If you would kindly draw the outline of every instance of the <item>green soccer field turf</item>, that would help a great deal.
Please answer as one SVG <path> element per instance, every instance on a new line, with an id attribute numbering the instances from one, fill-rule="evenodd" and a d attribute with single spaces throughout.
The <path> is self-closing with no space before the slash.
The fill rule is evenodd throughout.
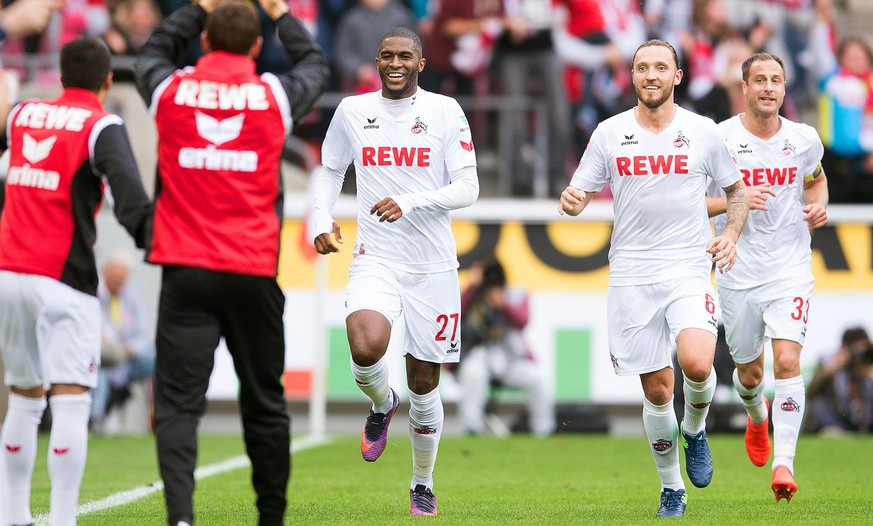
<path id="1" fill-rule="evenodd" d="M 658 502 L 659 483 L 644 437 L 616 438 L 600 435 L 557 435 L 547 439 L 526 438 L 444 437 L 441 442 L 434 490 L 438 497 L 439 517 L 409 517 L 408 485 L 411 474 L 410 439 L 404 434 L 390 435 L 387 450 L 376 463 L 365 463 L 360 456 L 358 438 L 343 437 L 294 454 L 287 524 L 314 525 L 380 525 L 437 523 L 447 525 L 562 524 L 640 524 L 664 522 L 654 517 Z M 873 437 L 824 438 L 801 436 L 796 464 L 799 491 L 792 502 L 775 502 L 769 488 L 770 468 L 756 468 L 746 459 L 741 435 L 717 435 L 710 438 L 716 472 L 712 484 L 704 490 L 688 486 L 689 497 L 685 523 L 715 525 L 780 524 L 873 524 L 873 497 L 868 486 L 873 469 Z M 146 489 L 158 480 L 153 437 L 149 437 L 92 438 L 80 502 L 83 510 L 96 501 L 136 488 L 150 494 L 130 503 L 80 515 L 79 525 L 165 525 L 162 492 Z M 195 501 L 198 526 L 256 525 L 248 466 L 199 479 Z M 202 436 L 199 466 L 209 466 L 243 454 L 242 439 L 231 436 Z M 46 437 L 42 437 L 33 488 L 33 513 L 45 524 L 49 488 L 45 465 Z"/>

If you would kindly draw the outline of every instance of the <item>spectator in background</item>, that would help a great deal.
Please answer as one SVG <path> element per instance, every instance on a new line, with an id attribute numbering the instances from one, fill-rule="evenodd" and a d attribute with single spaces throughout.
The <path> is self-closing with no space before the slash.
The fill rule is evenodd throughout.
<path id="1" fill-rule="evenodd" d="M 810 398 L 814 430 L 826 434 L 840 434 L 848 431 L 873 432 L 873 345 L 866 330 L 861 327 L 853 327 L 844 331 L 840 348 L 832 355 L 821 359 L 810 382 L 808 391 Z"/>
<path id="2" fill-rule="evenodd" d="M 381 89 L 382 83 L 372 55 L 372 50 L 378 48 L 381 37 L 395 27 L 415 28 L 415 21 L 410 11 L 396 0 L 360 0 L 359 4 L 351 8 L 341 19 L 335 37 L 334 48 L 337 67 L 340 77 L 340 86 L 343 91 L 360 94 Z"/>
<path id="3" fill-rule="evenodd" d="M 733 53 L 734 47 L 740 44 L 740 38 L 729 24 L 726 0 L 693 0 L 692 26 L 682 37 L 683 54 L 687 57 L 687 67 L 688 75 L 686 96 L 689 104 L 696 112 L 719 122 L 731 117 L 735 110 L 740 111 L 743 107 L 733 107 L 731 103 L 731 94 L 728 87 L 739 87 L 741 79 L 735 72 L 740 64 L 751 52 L 746 48 L 741 48 L 738 53 Z"/>
<path id="4" fill-rule="evenodd" d="M 117 0 L 110 5 L 110 26 L 102 37 L 108 46 L 113 56 L 112 63 L 115 82 L 134 82 L 133 62 L 137 52 L 161 21 L 162 17 L 158 6 L 154 0 Z"/>
<path id="5" fill-rule="evenodd" d="M 102 280 L 97 288 L 101 311 L 101 367 L 98 377 L 98 385 L 92 392 L 91 418 L 94 429 L 104 432 L 103 423 L 108 413 L 124 403 L 130 396 L 130 384 L 151 377 L 154 369 L 154 342 L 150 328 L 151 318 L 146 314 L 141 295 L 128 281 L 132 258 L 125 252 L 115 252 L 107 259 L 102 268 Z"/>
<path id="6" fill-rule="evenodd" d="M 423 87 L 432 91 L 457 95 L 471 95 L 489 92 L 491 60 L 495 41 L 504 30 L 506 22 L 502 0 L 441 0 L 426 42 L 430 58 L 421 78 Z"/>
<path id="7" fill-rule="evenodd" d="M 637 46 L 646 39 L 645 29 L 642 17 L 636 5 L 625 0 L 559 0 L 556 4 L 556 16 L 553 38 L 558 55 L 565 66 L 565 79 L 568 98 L 572 102 L 575 119 L 574 143 L 580 148 L 584 146 L 598 123 L 633 105 L 634 97 L 631 87 L 629 62 Z M 581 157 L 582 152 L 579 148 L 574 157 Z"/>
<path id="8" fill-rule="evenodd" d="M 564 87 L 562 67 L 554 47 L 552 36 L 552 28 L 554 24 L 554 10 L 551 0 L 503 0 L 507 19 L 507 30 L 501 33 L 495 45 L 495 57 L 497 68 L 497 87 L 506 96 L 526 96 L 545 101 L 547 105 L 548 154 L 546 159 L 539 159 L 547 164 L 548 187 L 546 192 L 559 192 L 566 186 L 569 176 L 568 162 L 569 142 L 571 135 L 570 108 Z M 518 196 L 530 196 L 534 190 L 533 174 L 537 155 L 530 140 L 529 117 L 527 112 L 515 111 L 510 113 L 505 125 L 511 129 L 514 137 L 511 151 L 513 184 L 512 193 Z"/>
<path id="9" fill-rule="evenodd" d="M 1 48 L 8 38 L 17 38 L 37 35 L 44 31 L 50 20 L 53 13 L 63 5 L 63 0 L 19 0 L 9 4 L 0 4 L 0 46 Z M 10 109 L 17 99 L 18 76 L 6 70 L 0 69 L 0 122 L 5 123 Z"/>
<path id="10" fill-rule="evenodd" d="M 527 390 L 529 426 L 535 436 L 546 436 L 555 430 L 555 416 L 554 399 L 543 373 L 527 346 L 523 334 L 529 318 L 528 295 L 521 289 L 508 287 L 504 267 L 497 259 L 489 258 L 473 263 L 469 271 L 470 283 L 461 295 L 462 337 L 463 356 L 459 365 L 458 378 L 464 397 L 460 409 L 461 422 L 467 432 L 479 434 L 485 429 L 485 410 L 491 385 Z"/>
<path id="11" fill-rule="evenodd" d="M 873 203 L 873 68 L 873 53 L 869 44 L 861 37 L 846 37 L 841 40 L 835 54 L 830 42 L 835 15 L 830 0 L 820 0 L 817 9 L 818 18 L 810 39 L 810 49 L 814 57 L 812 61 L 820 84 L 819 111 L 819 133 L 826 148 L 822 162 L 829 179 L 832 202 L 845 203 Z"/>
<path id="12" fill-rule="evenodd" d="M 156 441 L 169 525 L 193 525 L 197 430 L 206 406 L 206 392 L 220 338 L 224 337 L 238 377 L 243 436 L 252 468 L 252 482 L 261 526 L 284 524 L 290 468 L 289 422 L 281 379 L 285 366 L 284 296 L 276 280 L 283 209 L 280 162 L 286 136 L 320 96 L 328 77 L 327 63 L 314 39 L 299 19 L 291 15 L 285 0 L 259 0 L 260 7 L 278 27 L 278 34 L 292 68 L 279 74 L 256 75 L 254 60 L 264 45 L 257 11 L 250 1 L 199 0 L 166 18 L 140 50 L 136 64 L 136 86 L 155 118 L 158 146 L 158 188 L 148 262 L 163 265 L 156 339 L 157 350 L 154 391 Z M 199 39 L 207 53 L 192 68 L 175 69 L 186 44 Z M 220 84 L 228 91 L 211 89 Z"/>
<path id="13" fill-rule="evenodd" d="M 0 8 L 0 44 L 10 37 L 23 37 L 41 33 L 49 23 L 52 14 L 64 4 L 63 0 L 18 0 L 9 4 L 3 3 L 4 7 Z"/>

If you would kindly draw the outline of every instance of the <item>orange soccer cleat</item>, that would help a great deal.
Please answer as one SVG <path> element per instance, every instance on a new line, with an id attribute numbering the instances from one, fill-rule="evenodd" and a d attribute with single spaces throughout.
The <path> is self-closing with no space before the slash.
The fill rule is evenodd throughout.
<path id="1" fill-rule="evenodd" d="M 784 498 L 789 502 L 798 488 L 791 472 L 786 466 L 779 466 L 773 471 L 773 475 L 771 487 L 774 493 L 776 500 L 778 501 Z"/>
<path id="2" fill-rule="evenodd" d="M 745 447 L 749 458 L 754 465 L 760 467 L 765 465 L 769 459 L 771 446 L 769 435 L 769 413 L 767 418 L 763 422 L 755 424 L 749 417 L 747 420 L 747 427 L 745 433 Z M 765 398 L 764 400 L 769 412 L 770 402 Z"/>

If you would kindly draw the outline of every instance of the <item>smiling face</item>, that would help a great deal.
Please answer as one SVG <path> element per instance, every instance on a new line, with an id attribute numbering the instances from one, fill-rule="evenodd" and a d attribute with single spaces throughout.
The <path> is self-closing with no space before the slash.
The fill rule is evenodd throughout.
<path id="1" fill-rule="evenodd" d="M 785 72 L 781 65 L 774 60 L 761 60 L 750 64 L 747 77 L 743 82 L 743 91 L 746 98 L 747 111 L 758 116 L 766 117 L 777 115 L 784 99 L 785 93 Z"/>
<path id="2" fill-rule="evenodd" d="M 650 109 L 656 109 L 673 100 L 674 87 L 681 81 L 682 73 L 678 68 L 672 49 L 661 45 L 648 45 L 638 49 L 634 57 L 632 74 L 634 88 L 640 103 Z"/>
<path id="3" fill-rule="evenodd" d="M 391 99 L 400 99 L 408 97 L 415 93 L 417 88 L 418 74 L 424 69 L 425 61 L 422 57 L 420 49 L 417 49 L 413 40 L 402 37 L 390 37 L 383 40 L 378 54 L 376 58 L 376 65 L 382 81 L 382 96 Z"/>

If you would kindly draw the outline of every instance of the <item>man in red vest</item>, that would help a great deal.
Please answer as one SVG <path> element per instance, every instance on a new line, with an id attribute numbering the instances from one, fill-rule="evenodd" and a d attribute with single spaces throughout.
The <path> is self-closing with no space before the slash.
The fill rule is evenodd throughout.
<path id="1" fill-rule="evenodd" d="M 91 397 L 88 390 L 97 384 L 101 340 L 99 303 L 96 294 L 98 280 L 93 247 L 96 236 L 94 216 L 103 198 L 104 177 L 113 192 L 115 215 L 141 248 L 145 242 L 150 209 L 122 120 L 101 106 L 112 81 L 109 52 L 101 41 L 83 37 L 64 46 L 59 59 L 63 92 L 56 100 L 27 100 L 12 110 L 8 123 L 8 167 L 0 226 L 0 348 L 10 390 L 8 410 L 3 427 L 0 452 L 5 469 L 5 524 L 31 524 L 30 488 L 36 453 L 38 427 L 47 404 L 45 386 L 50 386 L 49 397 L 53 422 L 49 443 L 48 468 L 51 481 L 51 525 L 75 525 L 78 495 L 85 466 Z"/>
<path id="2" fill-rule="evenodd" d="M 224 337 L 239 379 L 240 403 L 246 447 L 252 466 L 252 479 L 262 526 L 283 524 L 290 467 L 289 423 L 281 379 L 285 364 L 284 296 L 276 281 L 283 202 L 279 165 L 284 143 L 294 121 L 305 114 L 323 90 L 329 73 L 325 57 L 300 20 L 290 15 L 285 0 L 258 0 L 265 13 L 276 22 L 279 38 L 294 65 L 287 73 L 256 75 L 254 59 L 262 47 L 258 14 L 251 2 L 202 0 L 173 12 L 140 50 L 135 69 L 138 87 L 156 121 L 158 141 L 158 168 L 153 232 L 148 261 L 164 266 L 156 337 L 155 404 L 156 434 L 160 471 L 163 479 L 169 524 L 176 526 L 193 524 L 193 499 L 198 423 L 205 409 L 206 393 L 219 339 Z M 206 53 L 194 67 L 178 70 L 176 64 L 186 46 L 198 36 Z"/>

